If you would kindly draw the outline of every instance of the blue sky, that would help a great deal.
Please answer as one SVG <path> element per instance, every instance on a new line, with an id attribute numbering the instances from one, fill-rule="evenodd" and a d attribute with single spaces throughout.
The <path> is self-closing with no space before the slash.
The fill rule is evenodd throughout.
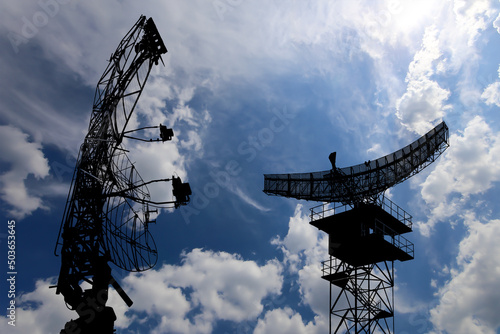
<path id="1" fill-rule="evenodd" d="M 17 251 L 17 327 L 8 326 L 6 318 L 0 324 L 2 333 L 58 333 L 66 321 L 76 316 L 48 286 L 54 284 L 59 272 L 60 259 L 52 255 L 78 149 L 86 133 L 95 87 L 110 54 L 141 14 L 153 17 L 169 51 L 164 57 L 165 65 L 154 69 L 136 110 L 134 123 L 146 126 L 161 123 L 174 127 L 175 135 L 173 142 L 148 144 L 125 143 L 144 180 L 178 175 L 190 183 L 194 193 L 190 205 L 174 212 L 162 211 L 151 231 L 158 247 L 159 261 L 154 269 L 135 275 L 114 269 L 114 274 L 135 303 L 130 310 L 113 291 L 109 301 L 117 314 L 117 333 L 326 333 L 328 326 L 328 283 L 320 278 L 320 262 L 328 258 L 325 235 L 309 225 L 309 208 L 318 204 L 268 196 L 263 193 L 263 173 L 309 172 L 329 169 L 328 154 L 337 151 L 337 166 L 344 167 L 384 155 L 407 145 L 444 119 L 450 128 L 450 149 L 425 171 L 387 192 L 391 199 L 413 215 L 414 231 L 408 237 L 415 245 L 415 260 L 396 264 L 396 328 L 399 333 L 500 333 L 500 278 L 500 211 L 498 207 L 500 171 L 500 78 L 500 4 L 496 1 L 297 1 L 191 0 L 181 1 L 81 1 L 72 0 L 4 1 L 0 2 L 0 209 L 3 221 L 0 226 L 2 254 L 6 254 L 7 220 L 16 219 Z M 169 188 L 149 187 L 154 199 L 167 200 L 171 197 Z M 7 287 L 3 278 L 0 302 L 5 310 Z"/>

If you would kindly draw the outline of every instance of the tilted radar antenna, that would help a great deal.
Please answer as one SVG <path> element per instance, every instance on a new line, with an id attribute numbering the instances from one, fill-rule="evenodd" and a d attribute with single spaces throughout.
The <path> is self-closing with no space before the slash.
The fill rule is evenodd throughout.
<path id="1" fill-rule="evenodd" d="M 407 261 L 413 259 L 414 251 L 413 244 L 401 235 L 412 230 L 411 216 L 391 201 L 383 196 L 384 191 L 416 174 L 433 162 L 448 148 L 448 126 L 442 122 L 419 139 L 402 149 L 378 159 L 350 167 L 340 168 L 336 167 L 336 152 L 332 153 L 329 158 L 333 169 L 320 172 L 264 175 L 264 192 L 271 195 L 323 202 L 324 203 L 311 209 L 311 224 L 321 230 L 329 234 L 329 249 L 330 259 L 322 263 L 323 278 L 330 282 L 330 334 L 333 327 L 336 334 L 342 329 L 348 333 L 372 333 L 378 330 L 387 333 L 394 333 L 394 308 L 393 303 L 394 271 L 393 260 Z M 332 296 L 334 291 L 338 292 L 337 297 Z"/>
<path id="2" fill-rule="evenodd" d="M 113 333 L 116 317 L 112 307 L 106 306 L 109 284 L 113 286 L 128 306 L 132 306 L 132 301 L 112 276 L 109 262 L 126 271 L 143 271 L 153 267 L 157 260 L 157 250 L 148 225 L 155 222 L 151 215 L 158 213 L 158 208 L 177 207 L 188 203 L 191 191 L 188 183 L 182 183 L 179 177 L 175 177 L 145 182 L 129 159 L 122 143 L 124 138 L 153 142 L 164 142 L 172 139 L 174 131 L 163 125 L 127 130 L 129 122 L 153 66 L 158 64 L 167 50 L 152 18 L 141 17 L 119 44 L 97 86 L 88 132 L 80 149 L 55 249 L 55 256 L 61 255 L 61 266 L 56 289 L 56 294 L 62 294 L 68 307 L 77 312 L 79 319 L 68 321 L 60 334 Z M 174 201 L 152 202 L 147 185 L 152 183 L 172 181 Z M 160 138 L 154 140 L 131 136 L 133 132 L 152 128 L 159 128 Z M 91 286 L 84 291 L 80 285 L 85 282 Z"/>

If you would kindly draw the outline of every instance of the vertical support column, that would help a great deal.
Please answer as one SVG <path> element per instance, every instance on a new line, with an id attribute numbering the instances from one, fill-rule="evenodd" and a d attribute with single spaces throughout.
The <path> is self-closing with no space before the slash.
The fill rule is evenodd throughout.
<path id="1" fill-rule="evenodd" d="M 329 332 L 332 333 L 333 326 L 336 326 L 333 333 L 372 333 L 379 332 L 389 334 L 394 333 L 394 295 L 393 291 L 394 283 L 394 270 L 393 261 L 385 261 L 373 264 L 358 266 L 353 266 L 341 260 L 332 257 L 323 263 L 329 265 L 322 278 L 330 282 L 330 307 Z"/>
<path id="2" fill-rule="evenodd" d="M 332 285 L 333 285 L 330 281 L 329 294 L 329 330 L 329 334 L 332 334 L 332 303 L 331 305 L 332 297 Z M 332 261 L 330 256 L 330 269 L 331 267 L 331 261 Z"/>

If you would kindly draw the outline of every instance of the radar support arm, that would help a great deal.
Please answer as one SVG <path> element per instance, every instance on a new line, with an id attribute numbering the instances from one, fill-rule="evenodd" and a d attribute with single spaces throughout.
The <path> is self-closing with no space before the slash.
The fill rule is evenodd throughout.
<path id="1" fill-rule="evenodd" d="M 172 178 L 152 180 L 131 186 L 129 188 L 118 191 L 112 192 L 105 195 L 108 197 L 114 197 L 119 196 L 133 200 L 135 202 L 142 204 L 149 204 L 158 205 L 175 204 L 175 207 L 189 203 L 189 196 L 191 195 L 191 191 L 189 183 L 182 183 L 179 177 L 172 176 Z M 168 182 L 173 180 L 173 194 L 177 199 L 174 201 L 167 201 L 157 202 L 149 200 L 144 197 L 140 197 L 134 196 L 130 194 L 133 190 L 138 189 L 153 183 L 164 182 Z"/>
<path id="2" fill-rule="evenodd" d="M 123 132 L 123 137 L 136 140 L 147 142 L 153 142 L 153 139 L 149 139 L 149 140 L 141 138 L 134 137 L 127 135 L 130 133 L 136 132 L 141 130 L 150 129 L 155 129 L 159 128 L 160 130 L 160 138 L 157 138 L 156 141 L 160 141 L 161 140 L 163 142 L 171 140 L 174 135 L 173 129 L 167 127 L 161 124 L 158 126 L 149 126 Z"/>

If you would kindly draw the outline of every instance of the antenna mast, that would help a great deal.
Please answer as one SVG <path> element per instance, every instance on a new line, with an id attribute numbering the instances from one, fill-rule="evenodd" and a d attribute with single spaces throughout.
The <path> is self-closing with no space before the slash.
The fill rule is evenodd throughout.
<path id="1" fill-rule="evenodd" d="M 130 308 L 132 301 L 111 274 L 110 262 L 127 271 L 143 271 L 153 267 L 157 260 L 156 246 L 149 230 L 149 224 L 156 222 L 151 219 L 151 213 L 156 212 L 158 207 L 177 207 L 188 203 L 191 191 L 188 183 L 182 183 L 179 178 L 144 181 L 127 155 L 127 151 L 122 146 L 124 137 L 146 141 L 148 140 L 132 137 L 130 133 L 144 129 L 126 130 L 153 66 L 157 65 L 167 50 L 152 19 L 141 16 L 110 57 L 109 63 L 97 86 L 88 132 L 80 149 L 54 253 L 61 256 L 61 266 L 55 294 L 62 294 L 68 307 L 78 313 L 78 319 L 67 322 L 61 334 L 114 333 L 114 323 L 116 316 L 112 308 L 106 305 L 110 283 Z M 151 183 L 173 181 L 174 201 L 157 203 L 151 200 L 147 185 Z M 162 143 L 173 137 L 173 130 L 161 125 L 145 128 L 159 128 Z M 84 282 L 90 284 L 91 288 L 84 290 L 79 285 Z"/>

